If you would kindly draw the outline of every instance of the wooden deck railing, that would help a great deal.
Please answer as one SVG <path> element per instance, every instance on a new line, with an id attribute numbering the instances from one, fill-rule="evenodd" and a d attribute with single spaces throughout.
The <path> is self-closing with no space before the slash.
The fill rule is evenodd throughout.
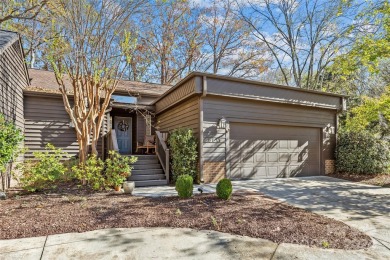
<path id="1" fill-rule="evenodd" d="M 156 153 L 159 160 L 161 164 L 165 174 L 167 182 L 168 185 L 169 183 L 169 173 L 170 169 L 169 164 L 169 150 L 166 143 L 167 136 L 168 134 L 167 133 L 163 133 L 159 131 L 156 131 Z"/>

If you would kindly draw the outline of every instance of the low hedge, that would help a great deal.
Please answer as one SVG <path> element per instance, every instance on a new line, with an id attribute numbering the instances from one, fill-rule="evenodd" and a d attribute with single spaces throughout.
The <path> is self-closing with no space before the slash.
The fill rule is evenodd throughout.
<path id="1" fill-rule="evenodd" d="M 385 141 L 366 131 L 341 131 L 338 135 L 338 140 L 336 150 L 336 168 L 338 172 L 342 172 L 360 174 L 366 174 L 385 173 L 389 171 L 390 159 L 389 142 Z"/>

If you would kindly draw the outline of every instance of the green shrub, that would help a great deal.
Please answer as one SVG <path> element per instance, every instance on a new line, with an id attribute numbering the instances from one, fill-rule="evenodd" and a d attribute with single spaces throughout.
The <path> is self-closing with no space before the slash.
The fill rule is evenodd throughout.
<path id="1" fill-rule="evenodd" d="M 336 151 L 336 167 L 338 172 L 343 172 L 361 174 L 385 173 L 389 170 L 390 160 L 389 143 L 380 139 L 372 134 L 365 131 L 340 131 L 338 135 L 338 139 Z"/>
<path id="2" fill-rule="evenodd" d="M 21 169 L 22 174 L 19 179 L 21 186 L 25 189 L 29 191 L 36 191 L 48 188 L 52 188 L 55 187 L 56 182 L 60 180 L 65 176 L 66 168 L 61 161 L 66 154 L 60 149 L 58 149 L 51 144 L 47 144 L 44 152 L 33 152 L 34 159 L 27 160 L 25 163 L 19 165 L 18 169 Z"/>
<path id="3" fill-rule="evenodd" d="M 187 174 L 191 176 L 195 181 L 197 177 L 197 161 L 198 157 L 197 146 L 197 141 L 193 134 L 193 131 L 190 129 L 177 129 L 170 133 L 168 141 L 171 157 L 172 166 L 173 180 L 176 181 L 179 176 Z"/>
<path id="4" fill-rule="evenodd" d="M 130 165 L 137 161 L 137 158 L 133 156 L 130 157 L 126 156 L 121 156 L 118 152 L 114 151 L 110 151 L 109 153 L 109 157 L 107 158 L 105 162 L 106 166 L 106 184 L 107 186 L 116 187 L 120 186 L 126 179 L 128 177 L 131 175 L 131 171 L 133 167 Z"/>
<path id="5" fill-rule="evenodd" d="M 103 172 L 104 168 L 104 162 L 99 158 L 95 155 L 90 155 L 87 159 L 85 163 L 83 164 L 76 165 L 72 167 L 72 170 L 76 178 L 84 183 L 88 184 L 92 189 L 96 190 L 100 190 L 104 188 L 105 186 L 105 177 Z"/>
<path id="6" fill-rule="evenodd" d="M 230 198 L 233 190 L 232 185 L 230 180 L 225 178 L 219 181 L 216 187 L 216 192 L 218 197 L 225 200 L 231 199 Z"/>
<path id="7" fill-rule="evenodd" d="M 9 177 L 10 171 L 6 173 L 7 169 L 7 164 L 14 159 L 18 155 L 20 142 L 23 140 L 23 136 L 21 130 L 16 127 L 14 123 L 7 122 L 2 114 L 0 114 L 0 168 L 2 188 L 4 191 L 6 187 L 6 181 Z"/>
<path id="8" fill-rule="evenodd" d="M 176 191 L 177 191 L 180 198 L 188 198 L 192 196 L 193 192 L 193 180 L 192 176 L 191 176 L 187 174 L 178 176 L 176 182 Z"/>

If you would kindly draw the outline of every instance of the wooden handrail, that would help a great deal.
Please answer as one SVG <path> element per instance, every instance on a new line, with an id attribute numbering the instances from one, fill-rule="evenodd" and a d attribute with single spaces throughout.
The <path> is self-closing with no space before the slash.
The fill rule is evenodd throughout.
<path id="1" fill-rule="evenodd" d="M 158 131 L 156 131 L 156 153 L 159 160 L 161 164 L 163 169 L 166 176 L 167 184 L 169 184 L 169 170 L 170 172 L 169 165 L 169 150 L 167 146 L 163 137 L 162 133 Z"/>
<path id="2" fill-rule="evenodd" d="M 117 139 L 115 129 L 112 129 L 111 132 L 111 138 L 112 150 L 113 150 L 118 152 L 119 150 Z"/>

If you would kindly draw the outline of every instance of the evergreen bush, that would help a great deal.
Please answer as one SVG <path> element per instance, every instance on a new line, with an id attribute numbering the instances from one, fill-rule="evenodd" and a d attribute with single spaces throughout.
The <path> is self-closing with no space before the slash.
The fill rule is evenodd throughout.
<path id="1" fill-rule="evenodd" d="M 216 192 L 218 197 L 225 200 L 231 199 L 230 198 L 233 190 L 232 185 L 230 180 L 225 178 L 219 181 L 216 187 Z"/>
<path id="2" fill-rule="evenodd" d="M 338 134 L 338 138 L 336 152 L 336 167 L 338 172 L 354 173 L 359 174 L 364 174 L 387 173 L 390 165 L 390 158 L 389 143 L 377 137 L 373 134 L 366 131 L 340 131 Z"/>
<path id="3" fill-rule="evenodd" d="M 176 191 L 177 191 L 180 198 L 189 198 L 192 196 L 193 192 L 193 180 L 192 176 L 188 175 L 189 174 L 179 175 L 176 181 Z"/>
<path id="4" fill-rule="evenodd" d="M 198 156 L 197 145 L 197 141 L 191 129 L 177 129 L 170 133 L 168 140 L 170 151 L 172 166 L 172 170 L 173 180 L 176 181 L 179 176 L 187 174 L 192 176 L 193 180 L 197 180 L 197 162 Z"/>

